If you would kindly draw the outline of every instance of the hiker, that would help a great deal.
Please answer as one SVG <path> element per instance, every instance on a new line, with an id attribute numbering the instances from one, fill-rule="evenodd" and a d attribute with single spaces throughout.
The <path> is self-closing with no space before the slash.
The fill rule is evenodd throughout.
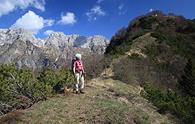
<path id="1" fill-rule="evenodd" d="M 77 54 L 75 55 L 76 59 L 73 64 L 73 72 L 75 76 L 76 80 L 75 89 L 76 87 L 75 91 L 76 89 L 76 94 L 80 93 L 79 92 L 83 94 L 84 93 L 83 88 L 84 90 L 84 75 L 85 73 L 83 64 L 81 58 L 81 54 Z"/>

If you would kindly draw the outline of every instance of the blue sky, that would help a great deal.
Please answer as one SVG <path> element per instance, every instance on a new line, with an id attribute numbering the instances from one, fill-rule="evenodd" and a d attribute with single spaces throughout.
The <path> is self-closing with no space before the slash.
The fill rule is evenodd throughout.
<path id="1" fill-rule="evenodd" d="M 37 37 L 44 38 L 49 34 L 54 31 L 58 31 L 63 32 L 66 34 L 78 34 L 86 36 L 97 35 L 103 35 L 109 39 L 121 28 L 128 25 L 129 21 L 138 16 L 146 13 L 152 10 L 160 10 L 166 13 L 170 12 L 179 15 L 183 15 L 184 17 L 192 19 L 195 18 L 195 0 L 133 0 L 0 0 L 0 28 L 8 28 L 12 27 L 19 28 L 24 28 L 33 31 Z"/>

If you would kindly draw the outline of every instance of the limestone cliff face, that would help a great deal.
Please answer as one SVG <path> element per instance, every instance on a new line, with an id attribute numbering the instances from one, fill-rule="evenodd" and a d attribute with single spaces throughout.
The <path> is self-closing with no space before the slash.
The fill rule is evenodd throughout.
<path id="1" fill-rule="evenodd" d="M 19 67 L 26 66 L 35 69 L 43 66 L 49 64 L 47 63 L 53 64 L 63 60 L 72 59 L 75 53 L 79 52 L 85 55 L 94 54 L 102 54 L 104 53 L 109 41 L 104 37 L 102 36 L 97 36 L 87 37 L 74 34 L 72 35 L 65 35 L 64 33 L 60 32 L 55 32 L 53 33 L 45 39 L 38 39 L 30 32 L 26 30 L 22 29 L 0 29 L 0 63 L 16 63 Z"/>
<path id="2" fill-rule="evenodd" d="M 93 52 L 101 54 L 105 52 L 106 46 L 107 46 L 109 42 L 105 37 L 97 35 L 89 37 L 82 36 L 74 34 L 72 35 L 65 35 L 64 33 L 60 32 L 54 32 L 56 33 L 52 33 L 45 41 L 45 46 L 54 46 L 60 49 L 62 49 L 67 46 L 70 46 L 78 48 L 86 48 Z"/>
<path id="3" fill-rule="evenodd" d="M 87 48 L 91 50 L 93 52 L 99 53 L 100 54 L 104 53 L 107 46 L 109 42 L 106 38 L 102 36 L 97 35 L 95 36 L 94 36 L 86 38 L 86 42 L 85 42 L 78 47 L 85 48 Z M 79 42 L 81 41 L 76 41 Z"/>

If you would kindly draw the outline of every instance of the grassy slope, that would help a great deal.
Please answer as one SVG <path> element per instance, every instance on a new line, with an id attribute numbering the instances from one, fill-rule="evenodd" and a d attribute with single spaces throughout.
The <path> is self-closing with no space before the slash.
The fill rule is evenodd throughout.
<path id="1" fill-rule="evenodd" d="M 76 123 L 122 123 L 135 124 L 133 123 L 140 124 L 170 124 L 174 123 L 172 119 L 168 118 L 167 115 L 162 115 L 157 112 L 155 107 L 151 104 L 145 99 L 140 96 L 138 88 L 115 80 L 109 79 L 105 79 L 97 78 L 99 79 L 94 79 L 87 84 L 86 89 L 86 94 L 82 95 L 79 95 L 71 93 L 67 96 L 60 95 L 56 97 L 50 98 L 49 100 L 40 102 L 28 109 L 10 113 L 0 119 L 0 123 L 12 122 L 13 123 L 15 122 L 19 124 L 24 124 L 28 123 L 33 124 L 53 124 Z"/>

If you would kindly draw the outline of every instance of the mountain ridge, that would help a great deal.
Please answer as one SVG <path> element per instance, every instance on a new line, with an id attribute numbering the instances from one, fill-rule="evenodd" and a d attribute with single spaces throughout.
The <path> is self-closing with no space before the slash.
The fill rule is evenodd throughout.
<path id="1" fill-rule="evenodd" d="M 113 36 L 109 45 L 106 50 L 106 55 L 110 57 L 114 62 L 112 66 L 113 74 L 113 78 L 119 80 L 123 82 L 141 86 L 146 92 L 146 98 L 159 108 L 159 113 L 170 113 L 179 119 L 181 123 L 194 124 L 194 116 L 195 79 L 195 24 L 194 20 L 184 18 L 184 17 L 171 14 L 165 14 L 160 11 L 155 11 L 139 17 L 130 22 L 128 26 L 120 30 Z"/>
<path id="2" fill-rule="evenodd" d="M 49 64 L 45 64 L 45 62 L 48 63 L 52 63 L 51 66 L 55 65 L 57 63 L 61 66 L 64 65 L 62 61 L 71 61 L 75 53 L 79 52 L 87 56 L 90 54 L 103 54 L 109 42 L 105 37 L 98 35 L 91 36 L 89 37 L 81 36 L 76 34 L 70 35 L 66 35 L 62 32 L 55 32 L 49 35 L 47 38 L 43 39 L 38 39 L 30 32 L 26 30 L 22 29 L 0 29 L 0 47 L 1 51 L 0 58 L 0 63 L 5 64 L 12 63 L 16 63 L 19 67 L 26 66 L 34 69 L 42 67 Z M 57 62 L 58 60 L 62 62 L 59 63 Z M 25 51 L 27 52 L 29 53 L 25 53 Z"/>
<path id="3" fill-rule="evenodd" d="M 67 35 L 62 32 L 54 32 L 49 35 L 48 36 L 48 37 L 42 39 L 38 38 L 35 37 L 33 33 L 27 30 L 19 28 L 20 29 L 15 29 L 9 28 L 11 29 L 0 29 L 0 45 L 3 45 L 5 43 L 12 43 L 17 39 L 28 40 L 32 42 L 35 45 L 39 47 L 43 47 L 49 45 L 47 44 L 51 44 L 62 47 L 62 45 L 66 44 L 67 42 L 71 44 L 74 47 L 79 47 L 78 43 L 74 44 L 75 40 L 77 40 L 77 42 L 80 42 L 79 38 L 83 38 L 83 40 L 91 39 L 95 38 L 105 43 L 107 46 L 109 42 L 110 41 L 103 36 L 99 35 L 88 36 L 90 37 L 83 36 L 78 34 L 75 34 Z M 58 42 L 62 44 L 55 43 Z M 90 41 L 93 42 L 93 41 L 94 40 Z M 61 43 L 64 42 L 64 44 Z M 81 45 L 80 45 L 81 47 L 83 46 Z M 53 40 L 55 41 L 52 41 Z"/>
<path id="4" fill-rule="evenodd" d="M 89 53 L 89 58 L 84 60 L 91 61 L 91 63 L 85 64 L 85 70 L 88 76 L 92 76 L 92 80 L 86 82 L 86 93 L 83 95 L 74 94 L 74 90 L 68 87 L 70 82 L 75 83 L 74 79 L 74 75 L 70 72 L 57 71 L 52 69 L 44 70 L 35 78 L 42 82 L 49 83 L 46 86 L 50 87 L 49 92 L 52 92 L 55 87 L 63 83 L 62 87 L 66 86 L 63 91 L 66 97 L 60 95 L 38 103 L 30 109 L 22 110 L 22 116 L 12 116 L 9 119 L 9 113 L 0 119 L 0 121 L 4 122 L 12 120 L 18 122 L 25 123 L 33 121 L 35 123 L 80 123 L 88 123 L 92 122 L 97 123 L 126 123 L 139 124 L 152 123 L 156 124 L 167 123 L 179 123 L 194 124 L 194 112 L 195 100 L 194 95 L 195 87 L 195 65 L 195 55 L 194 51 L 195 47 L 195 23 L 180 16 L 166 15 L 158 11 L 139 17 L 131 22 L 128 27 L 121 29 L 112 39 L 103 58 L 99 57 L 96 58 L 90 54 L 90 49 L 82 48 L 75 49 L 69 43 L 69 39 L 66 46 L 60 42 L 51 42 L 44 51 L 42 57 L 51 59 L 54 64 L 59 56 L 70 59 L 75 52 Z M 12 48 L 19 46 L 18 49 L 25 49 L 26 46 L 31 46 L 31 42 L 22 40 L 15 43 Z M 31 47 L 27 50 L 23 50 L 13 51 L 17 60 L 18 51 L 24 51 L 21 56 L 29 56 L 31 49 L 36 49 L 36 47 Z M 27 81 L 31 81 L 32 77 L 29 77 Z M 61 49 L 59 46 L 66 47 Z M 1 77 L 6 76 L 7 72 Z M 64 35 L 59 34 L 61 38 Z M 81 40 L 86 38 L 82 36 Z M 69 78 L 63 78 L 67 75 Z M 32 62 L 30 57 L 28 60 Z M 85 46 L 90 46 L 90 43 Z M 97 78 L 94 76 L 100 76 Z"/>

